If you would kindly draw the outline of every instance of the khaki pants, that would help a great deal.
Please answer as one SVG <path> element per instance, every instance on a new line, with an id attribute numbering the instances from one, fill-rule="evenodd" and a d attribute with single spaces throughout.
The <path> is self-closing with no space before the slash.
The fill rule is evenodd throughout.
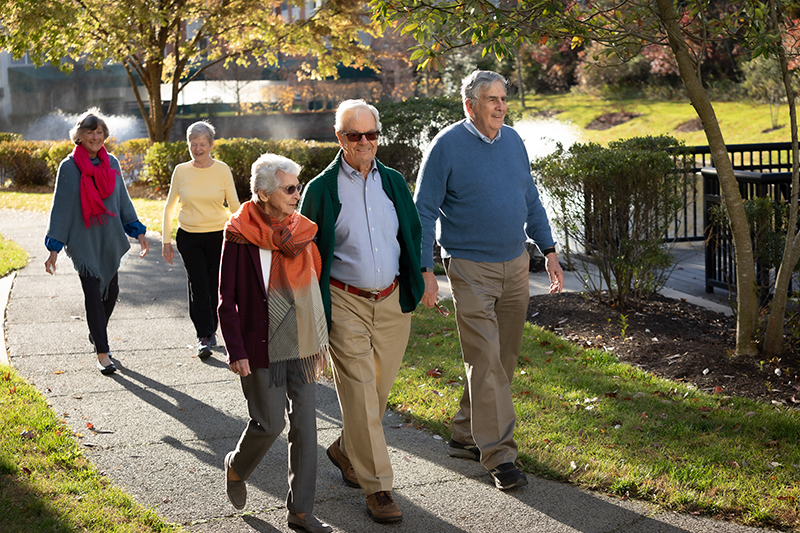
<path id="1" fill-rule="evenodd" d="M 368 495 L 381 491 L 392 491 L 393 473 L 383 431 L 382 421 L 389 393 L 403 358 L 410 331 L 411 313 L 402 313 L 399 302 L 399 289 L 381 301 L 373 302 L 331 286 L 332 325 L 329 338 L 332 351 L 332 363 L 335 382 L 343 420 L 341 449 L 351 462 L 362 489 Z"/>
<path id="2" fill-rule="evenodd" d="M 447 273 L 451 285 L 462 352 L 467 378 L 459 409 L 452 421 L 452 438 L 461 443 L 477 445 L 481 452 L 481 463 L 489 470 L 501 464 L 516 461 L 517 447 L 513 438 L 516 418 L 510 387 L 519 354 L 529 300 L 528 277 L 529 255 L 524 253 L 514 260 L 498 263 L 488 263 L 452 258 L 446 261 Z"/>

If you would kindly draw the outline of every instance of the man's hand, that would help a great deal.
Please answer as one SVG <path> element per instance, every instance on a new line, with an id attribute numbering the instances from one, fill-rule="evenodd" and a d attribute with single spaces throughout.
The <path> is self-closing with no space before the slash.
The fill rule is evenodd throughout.
<path id="1" fill-rule="evenodd" d="M 558 260 L 557 254 L 555 252 L 548 254 L 545 258 L 545 268 L 548 274 L 550 281 L 550 285 L 549 292 L 550 294 L 562 292 L 564 281 L 564 276 L 563 271 Z"/>
<path id="2" fill-rule="evenodd" d="M 425 282 L 425 291 L 422 297 L 421 301 L 426 307 L 431 308 L 435 305 L 438 299 L 438 288 L 439 290 L 438 282 L 433 272 L 423 272 L 422 275 Z"/>

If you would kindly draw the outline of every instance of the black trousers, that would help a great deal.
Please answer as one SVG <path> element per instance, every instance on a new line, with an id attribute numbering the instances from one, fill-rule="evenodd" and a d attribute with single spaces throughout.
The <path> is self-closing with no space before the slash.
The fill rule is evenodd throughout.
<path id="1" fill-rule="evenodd" d="M 216 332 L 218 323 L 217 313 L 220 263 L 223 239 L 223 231 L 203 233 L 190 233 L 179 228 L 176 235 L 176 243 L 185 267 L 188 283 L 189 307 L 189 316 L 194 325 L 198 339 L 212 335 Z"/>
<path id="2" fill-rule="evenodd" d="M 100 290 L 100 281 L 96 277 L 79 275 L 84 295 L 86 317 L 89 331 L 97 353 L 105 353 L 109 352 L 107 329 L 108 320 L 113 312 L 119 293 L 118 274 L 115 274 L 109 285 L 107 293 L 103 295 Z"/>

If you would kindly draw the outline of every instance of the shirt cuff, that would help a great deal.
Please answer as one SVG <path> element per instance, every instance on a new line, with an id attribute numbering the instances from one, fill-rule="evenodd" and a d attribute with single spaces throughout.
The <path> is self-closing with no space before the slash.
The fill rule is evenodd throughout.
<path id="1" fill-rule="evenodd" d="M 45 240 L 45 245 L 47 250 L 56 252 L 60 253 L 64 246 L 65 245 L 61 242 L 46 235 Z"/>
<path id="2" fill-rule="evenodd" d="M 124 230 L 126 234 L 133 238 L 137 238 L 142 234 L 146 233 L 146 226 L 137 220 L 124 225 Z"/>

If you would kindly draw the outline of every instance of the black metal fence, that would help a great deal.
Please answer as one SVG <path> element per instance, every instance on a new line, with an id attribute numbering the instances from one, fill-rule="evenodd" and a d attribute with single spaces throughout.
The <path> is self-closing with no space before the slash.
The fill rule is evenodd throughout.
<path id="1" fill-rule="evenodd" d="M 697 183 L 698 174 L 702 180 L 702 226 L 698 227 L 696 206 L 698 202 L 696 187 L 693 195 L 685 196 L 684 211 L 688 202 L 695 208 L 692 228 L 695 234 L 675 235 L 683 240 L 695 240 L 706 239 L 705 255 L 706 273 L 706 292 L 713 292 L 714 287 L 730 290 L 735 284 L 735 263 L 732 237 L 728 229 L 711 223 L 710 211 L 723 200 L 719 182 L 709 146 L 688 147 L 690 164 L 693 156 L 694 165 L 682 165 L 688 183 Z M 734 167 L 734 172 L 743 199 L 758 197 L 770 197 L 777 201 L 787 201 L 790 195 L 792 158 L 791 153 L 791 143 L 738 144 L 726 146 Z M 759 279 L 764 279 L 770 274 L 763 266 L 757 265 Z"/>

